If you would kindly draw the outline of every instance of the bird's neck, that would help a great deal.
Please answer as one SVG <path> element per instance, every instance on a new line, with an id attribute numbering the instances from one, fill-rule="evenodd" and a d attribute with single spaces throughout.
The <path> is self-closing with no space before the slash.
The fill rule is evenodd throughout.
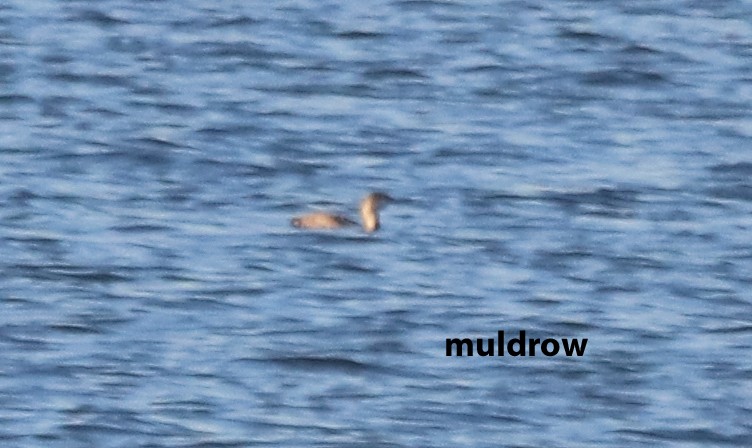
<path id="1" fill-rule="evenodd" d="M 377 210 L 370 204 L 366 204 L 366 205 L 362 207 L 360 211 L 363 227 L 367 232 L 373 232 L 379 229 L 380 224 Z"/>

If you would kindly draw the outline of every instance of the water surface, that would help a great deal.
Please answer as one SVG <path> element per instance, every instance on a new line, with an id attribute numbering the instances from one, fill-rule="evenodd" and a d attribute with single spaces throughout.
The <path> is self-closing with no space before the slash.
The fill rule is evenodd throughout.
<path id="1" fill-rule="evenodd" d="M 752 435 L 752 299 L 752 154 L 752 7 L 744 2 L 531 2 L 378 1 L 369 3 L 322 1 L 237 2 L 15 1 L 0 7 L 0 345 L 0 441 L 12 447 L 448 446 L 489 447 L 749 446 Z M 492 338 L 499 329 L 541 338 L 589 338 L 585 357 L 445 357 L 445 337 Z M 317 209 L 349 211 L 368 190 L 385 190 L 400 200 L 384 212 L 381 232 L 300 232 L 287 224 L 294 214 Z"/>

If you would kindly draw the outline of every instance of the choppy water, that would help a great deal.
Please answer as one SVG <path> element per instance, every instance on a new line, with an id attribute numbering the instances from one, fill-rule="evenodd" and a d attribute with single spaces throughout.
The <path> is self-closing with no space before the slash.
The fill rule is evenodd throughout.
<path id="1" fill-rule="evenodd" d="M 110 1 L 7 1 L 0 9 L 0 442 L 7 447 L 222 447 L 239 446 L 498 447 L 751 446 L 752 433 L 752 5 L 742 1 L 526 1 L 340 1 Z M 445 357 L 445 337 L 494 337 L 499 329 L 542 337 L 589 338 L 583 358 Z M 369 237 L 358 230 L 307 234 L 288 227 L 291 216 L 312 208 L 348 210 L 371 189 L 385 190 L 400 200 L 383 213 L 383 231 Z"/>

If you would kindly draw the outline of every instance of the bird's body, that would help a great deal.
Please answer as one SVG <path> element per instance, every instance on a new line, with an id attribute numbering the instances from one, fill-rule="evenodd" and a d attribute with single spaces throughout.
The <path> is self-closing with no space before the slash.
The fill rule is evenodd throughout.
<path id="1" fill-rule="evenodd" d="M 291 223 L 294 227 L 308 229 L 335 229 L 357 224 L 358 223 L 344 216 L 340 215 L 323 212 L 316 212 L 291 219 Z M 383 193 L 369 193 L 360 203 L 360 215 L 363 228 L 368 234 L 380 229 L 379 210 L 389 202 L 394 201 L 391 197 Z"/>
<path id="2" fill-rule="evenodd" d="M 317 212 L 297 217 L 292 219 L 291 223 L 294 227 L 303 228 L 334 229 L 352 225 L 356 225 L 358 223 L 340 215 L 335 215 L 323 212 Z"/>

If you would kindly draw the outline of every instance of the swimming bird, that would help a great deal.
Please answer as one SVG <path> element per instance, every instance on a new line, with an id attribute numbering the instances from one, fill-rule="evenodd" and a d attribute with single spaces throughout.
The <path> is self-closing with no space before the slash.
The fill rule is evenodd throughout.
<path id="1" fill-rule="evenodd" d="M 374 232 L 380 228 L 379 211 L 387 204 L 394 201 L 389 195 L 379 192 L 372 192 L 365 196 L 360 203 L 360 211 L 361 223 L 364 230 L 369 233 Z M 345 216 L 323 212 L 313 213 L 293 218 L 291 221 L 292 226 L 297 228 L 314 229 L 335 229 L 358 224 Z"/>

